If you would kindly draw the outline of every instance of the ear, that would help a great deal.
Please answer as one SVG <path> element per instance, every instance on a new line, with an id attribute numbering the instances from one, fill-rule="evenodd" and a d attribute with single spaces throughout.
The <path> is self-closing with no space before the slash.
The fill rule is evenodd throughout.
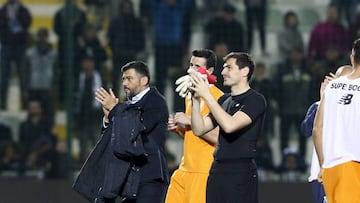
<path id="1" fill-rule="evenodd" d="M 211 67 L 206 70 L 208 73 L 208 74 L 212 75 L 214 71 L 214 67 Z"/>
<path id="2" fill-rule="evenodd" d="M 249 67 L 245 66 L 247 67 L 245 67 L 241 69 L 241 73 L 243 77 L 248 77 L 248 75 L 250 71 Z"/>
<path id="3" fill-rule="evenodd" d="M 148 77 L 142 76 L 144 77 L 141 77 L 140 81 L 142 86 L 144 86 L 148 85 L 149 82 Z"/>
<path id="4" fill-rule="evenodd" d="M 350 60 L 352 65 L 354 65 L 354 59 L 353 54 L 350 54 Z"/>

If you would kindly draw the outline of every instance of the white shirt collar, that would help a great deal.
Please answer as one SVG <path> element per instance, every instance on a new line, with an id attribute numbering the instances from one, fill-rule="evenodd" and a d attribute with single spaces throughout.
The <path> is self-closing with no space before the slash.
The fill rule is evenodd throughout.
<path id="1" fill-rule="evenodd" d="M 147 88 L 139 93 L 133 97 L 132 98 L 132 99 L 127 101 L 128 103 L 133 104 L 134 104 L 141 100 L 144 95 L 149 91 L 150 91 L 150 87 Z"/>

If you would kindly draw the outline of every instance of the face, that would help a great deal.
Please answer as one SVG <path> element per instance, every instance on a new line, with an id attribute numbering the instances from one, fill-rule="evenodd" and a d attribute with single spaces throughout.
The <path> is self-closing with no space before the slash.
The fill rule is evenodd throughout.
<path id="1" fill-rule="evenodd" d="M 289 27 L 296 27 L 298 23 L 297 17 L 295 16 L 289 16 L 287 20 L 287 23 Z"/>
<path id="2" fill-rule="evenodd" d="M 142 77 L 138 74 L 136 73 L 135 69 L 129 69 L 123 72 L 122 82 L 124 87 L 124 91 L 127 97 L 131 99 L 133 97 L 142 91 L 147 87 L 145 81 L 144 83 L 144 79 L 147 77 Z"/>
<path id="3" fill-rule="evenodd" d="M 202 67 L 205 67 L 206 69 L 206 60 L 205 58 L 192 56 L 190 60 L 189 68 L 194 69 L 192 70 L 197 70 Z"/>
<path id="4" fill-rule="evenodd" d="M 223 69 L 221 73 L 223 77 L 224 81 L 223 85 L 228 86 L 233 86 L 239 83 L 241 79 L 241 70 L 237 64 L 236 63 L 236 59 L 232 58 L 230 58 L 226 60 L 223 66 Z"/>
<path id="5" fill-rule="evenodd" d="M 82 61 L 82 68 L 86 75 L 87 76 L 88 76 L 92 75 L 95 68 L 95 64 L 93 60 L 89 59 L 86 59 Z"/>
<path id="6" fill-rule="evenodd" d="M 264 66 L 257 66 L 257 68 L 255 70 L 255 78 L 258 79 L 263 79 L 265 76 L 265 70 Z"/>
<path id="7" fill-rule="evenodd" d="M 215 45 L 214 50 L 214 51 L 217 57 L 218 56 L 220 58 L 222 58 L 228 54 L 229 53 L 228 46 L 224 43 L 219 43 Z"/>
<path id="8" fill-rule="evenodd" d="M 132 13 L 132 11 L 131 4 L 127 2 L 124 2 L 121 7 L 121 13 L 126 14 L 127 15 Z"/>
<path id="9" fill-rule="evenodd" d="M 88 39 L 92 39 L 96 38 L 96 30 L 92 28 L 87 28 L 84 33 L 85 38 Z"/>
<path id="10" fill-rule="evenodd" d="M 338 12 L 336 7 L 329 7 L 327 11 L 327 20 L 330 22 L 337 22 L 338 18 Z"/>
<path id="11" fill-rule="evenodd" d="M 30 117 L 37 116 L 41 116 L 42 112 L 41 106 L 40 102 L 36 101 L 30 101 L 28 105 L 28 113 Z"/>

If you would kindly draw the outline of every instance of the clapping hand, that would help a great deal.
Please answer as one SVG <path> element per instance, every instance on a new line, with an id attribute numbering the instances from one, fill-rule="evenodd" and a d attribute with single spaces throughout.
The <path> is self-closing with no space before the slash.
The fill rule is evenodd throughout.
<path id="1" fill-rule="evenodd" d="M 194 97 L 204 97 L 208 95 L 212 95 L 210 93 L 208 80 L 203 77 L 196 74 L 191 73 L 190 76 L 191 76 L 191 80 L 192 86 L 190 87 L 190 91 L 194 93 Z"/>
<path id="2" fill-rule="evenodd" d="M 199 68 L 197 71 L 193 69 L 189 68 L 187 72 L 188 74 L 177 79 L 175 83 L 177 85 L 178 85 L 175 91 L 179 93 L 179 97 L 180 96 L 184 98 L 189 94 L 190 90 L 189 88 L 193 85 L 191 81 L 191 77 L 190 74 L 192 74 L 197 75 L 197 76 L 207 80 L 210 84 L 214 84 L 216 81 L 216 76 L 208 74 L 208 73 L 206 70 L 206 68 Z"/>
<path id="3" fill-rule="evenodd" d="M 101 103 L 102 107 L 104 113 L 106 118 L 107 118 L 110 111 L 119 101 L 120 100 L 116 97 L 111 88 L 110 87 L 109 92 L 108 92 L 103 88 L 101 88 L 97 90 L 95 94 L 95 99 L 99 102 Z"/>

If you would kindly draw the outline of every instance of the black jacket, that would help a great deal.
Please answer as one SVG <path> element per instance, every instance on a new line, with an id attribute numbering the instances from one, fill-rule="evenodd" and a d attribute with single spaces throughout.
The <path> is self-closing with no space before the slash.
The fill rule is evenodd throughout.
<path id="1" fill-rule="evenodd" d="M 32 21 L 32 17 L 30 12 L 28 8 L 27 8 L 22 4 L 19 3 L 19 6 L 16 12 L 16 19 L 18 24 L 17 26 L 21 28 L 16 32 L 12 32 L 11 29 L 11 21 L 8 16 L 8 9 L 10 5 L 10 3 L 5 3 L 2 8 L 1 6 L 0 13 L 0 40 L 3 45 L 26 45 L 29 35 L 29 29 Z"/>
<path id="2" fill-rule="evenodd" d="M 166 160 L 164 152 L 165 139 L 168 114 L 166 103 L 164 99 L 157 90 L 152 88 L 139 102 L 133 105 L 123 104 L 119 104 L 110 112 L 109 117 L 113 121 L 108 128 L 104 130 L 102 136 L 82 168 L 79 175 L 75 181 L 73 188 L 91 202 L 96 198 L 105 198 L 115 199 L 118 194 L 123 197 L 136 198 L 138 185 L 142 182 L 150 180 L 162 180 L 168 184 L 168 176 Z M 136 148 L 132 144 L 137 143 Z M 127 146 L 122 143 L 129 143 Z"/>

